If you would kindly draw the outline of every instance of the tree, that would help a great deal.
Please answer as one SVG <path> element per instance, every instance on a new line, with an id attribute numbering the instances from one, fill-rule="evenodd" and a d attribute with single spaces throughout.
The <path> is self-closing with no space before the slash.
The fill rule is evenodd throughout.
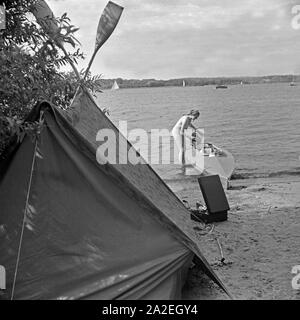
<path id="1" fill-rule="evenodd" d="M 6 14 L 6 29 L 0 31 L 0 155 L 13 134 L 23 135 L 28 126 L 23 122 L 34 105 L 40 101 L 46 100 L 60 108 L 64 109 L 68 108 L 76 90 L 80 82 L 74 72 L 62 72 L 60 67 L 68 65 L 70 61 L 76 65 L 79 59 L 84 59 L 84 55 L 78 47 L 79 43 L 74 35 L 78 29 L 72 25 L 66 13 L 56 19 L 59 32 L 55 35 L 47 33 L 37 22 L 32 13 L 38 0 L 5 0 Z M 89 74 L 82 85 L 86 86 L 94 94 L 100 90 L 100 76 L 93 76 Z M 66 55 L 57 42 L 57 37 L 70 48 Z"/>

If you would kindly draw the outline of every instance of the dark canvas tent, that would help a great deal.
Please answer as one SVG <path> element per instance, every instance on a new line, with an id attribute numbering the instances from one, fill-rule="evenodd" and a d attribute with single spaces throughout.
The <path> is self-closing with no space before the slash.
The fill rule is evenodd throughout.
<path id="1" fill-rule="evenodd" d="M 166 299 L 179 298 L 183 279 L 192 258 L 196 254 L 208 275 L 225 290 L 224 286 L 203 257 L 198 246 L 189 231 L 180 227 L 180 222 L 188 216 L 186 210 L 179 200 L 151 169 L 149 165 L 98 165 L 95 155 L 95 130 L 105 127 L 116 129 L 97 107 L 87 93 L 81 92 L 75 102 L 74 111 L 71 115 L 72 124 L 59 112 L 47 103 L 43 103 L 35 108 L 30 115 L 31 120 L 43 118 L 44 123 L 37 139 L 33 141 L 28 135 L 20 142 L 11 147 L 0 167 L 0 264 L 6 268 L 7 278 L 7 288 L 4 299 Z"/>

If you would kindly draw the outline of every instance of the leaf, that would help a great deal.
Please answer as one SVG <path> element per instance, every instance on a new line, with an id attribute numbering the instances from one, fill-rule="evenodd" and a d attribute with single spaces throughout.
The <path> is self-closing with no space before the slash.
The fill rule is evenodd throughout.
<path id="1" fill-rule="evenodd" d="M 12 128 L 13 128 L 15 124 L 14 120 L 12 118 L 8 117 L 6 117 L 6 119 L 11 129 Z"/>

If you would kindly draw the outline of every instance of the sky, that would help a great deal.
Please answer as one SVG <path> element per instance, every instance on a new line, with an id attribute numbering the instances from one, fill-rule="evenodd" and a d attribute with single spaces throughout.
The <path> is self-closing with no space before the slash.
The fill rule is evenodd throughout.
<path id="1" fill-rule="evenodd" d="M 99 51 L 92 66 L 92 73 L 101 75 L 105 78 L 143 79 L 148 78 L 165 79 L 189 77 L 246 76 L 258 76 L 274 74 L 300 74 L 300 16 L 297 21 L 297 6 L 292 13 L 292 8 L 299 5 L 300 14 L 300 0 L 112 0 L 125 8 L 115 31 Z M 86 59 L 79 65 L 79 69 L 86 67 L 94 49 L 95 39 L 99 19 L 108 0 L 47 0 L 56 17 L 66 12 L 74 25 L 80 28 L 76 35 L 81 44 L 81 49 L 86 55 Z M 295 27 L 299 21 L 299 29 Z"/>

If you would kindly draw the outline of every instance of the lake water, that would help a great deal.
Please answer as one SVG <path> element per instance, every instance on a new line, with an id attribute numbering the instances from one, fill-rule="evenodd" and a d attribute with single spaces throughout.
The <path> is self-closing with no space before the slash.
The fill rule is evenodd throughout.
<path id="1" fill-rule="evenodd" d="M 194 87 L 174 87 L 123 89 L 115 91 L 104 91 L 97 99 L 99 106 L 109 108 L 111 120 L 116 124 L 121 120 L 127 120 L 129 129 L 142 128 L 150 132 L 151 129 L 171 129 L 181 115 L 191 109 L 199 109 L 201 113 L 200 119 L 195 122 L 196 127 L 204 128 L 206 141 L 211 142 L 230 151 L 235 158 L 236 163 L 235 178 L 283 178 L 292 177 L 296 179 L 300 178 L 300 85 L 294 87 L 287 84 L 262 84 L 258 85 L 238 85 L 216 90 L 214 86 Z M 155 165 L 154 168 L 164 180 L 169 181 L 180 179 L 181 171 L 178 165 L 172 164 L 168 165 Z"/>

